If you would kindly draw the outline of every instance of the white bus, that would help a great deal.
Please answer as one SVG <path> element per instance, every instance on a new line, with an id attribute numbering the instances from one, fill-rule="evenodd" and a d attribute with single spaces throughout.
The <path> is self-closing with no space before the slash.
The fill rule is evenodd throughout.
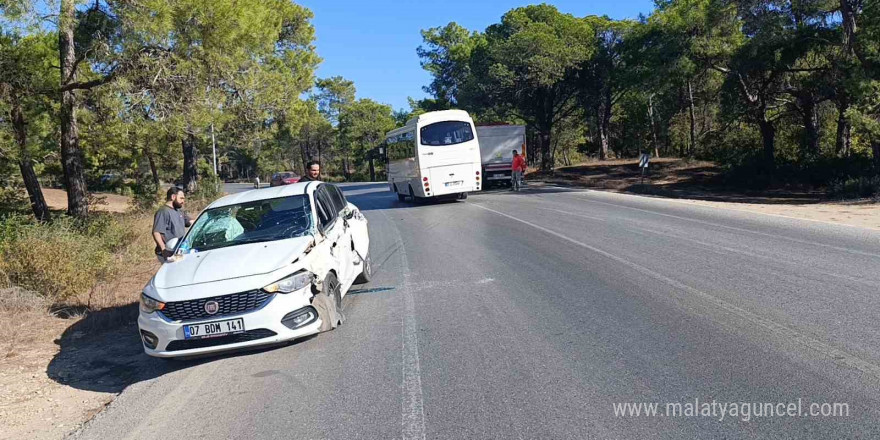
<path id="1" fill-rule="evenodd" d="M 386 133 L 386 144 L 387 172 L 390 189 L 397 194 L 399 200 L 403 201 L 408 197 L 415 201 L 433 197 L 454 197 L 465 200 L 468 192 L 479 191 L 482 185 L 480 149 L 473 122 L 467 112 L 460 110 L 445 110 L 422 114 L 409 120 L 405 126 Z"/>

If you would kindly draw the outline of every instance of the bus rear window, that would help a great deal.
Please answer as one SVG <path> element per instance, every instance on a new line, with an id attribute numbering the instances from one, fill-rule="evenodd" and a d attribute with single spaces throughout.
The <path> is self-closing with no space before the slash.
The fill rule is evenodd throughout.
<path id="1" fill-rule="evenodd" d="M 463 121 L 444 121 L 425 126 L 420 129 L 421 144 L 431 146 L 441 146 L 457 144 L 473 140 L 474 136 L 471 124 Z"/>

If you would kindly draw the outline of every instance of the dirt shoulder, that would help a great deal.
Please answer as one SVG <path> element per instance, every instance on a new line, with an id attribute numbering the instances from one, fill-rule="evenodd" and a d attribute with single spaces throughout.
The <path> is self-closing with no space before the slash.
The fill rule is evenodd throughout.
<path id="1" fill-rule="evenodd" d="M 156 376 L 162 365 L 144 355 L 137 331 L 137 300 L 142 287 L 158 266 L 157 262 L 141 262 L 132 266 L 129 272 L 110 282 L 102 284 L 76 303 L 85 303 L 90 300 L 101 305 L 86 313 L 85 306 L 53 307 L 48 311 L 17 312 L 9 310 L 0 310 L 0 319 L 15 326 L 3 332 L 3 342 L 0 348 L 0 439 L 60 439 L 76 429 L 103 409 L 119 393 L 133 383 Z M 10 289 L 1 289 L 0 299 L 8 299 Z"/>
<path id="2" fill-rule="evenodd" d="M 808 220 L 867 228 L 880 229 L 880 203 L 873 200 L 841 201 L 830 200 L 824 192 L 813 188 L 790 186 L 758 191 L 748 191 L 724 185 L 721 170 L 712 162 L 688 161 L 677 159 L 652 159 L 647 176 L 642 180 L 637 160 L 617 160 L 591 163 L 559 168 L 552 173 L 536 172 L 528 174 L 527 180 L 567 186 L 606 190 L 616 192 L 646 195 L 675 199 L 677 202 Z"/>
<path id="3" fill-rule="evenodd" d="M 144 232 L 132 245 L 132 249 L 114 256 L 119 259 L 115 273 L 88 291 L 68 300 L 63 304 L 52 304 L 46 296 L 14 287 L 0 287 L 0 331 L 0 439 L 61 439 L 97 414 L 119 393 L 131 384 L 161 374 L 162 364 L 147 357 L 143 352 L 136 325 L 139 295 L 143 287 L 159 266 L 153 255 L 149 234 L 152 215 L 126 217 L 126 226 Z M 109 194 L 106 205 L 98 205 L 93 209 L 117 212 L 126 211 L 130 198 Z M 44 194 L 51 209 L 66 209 L 66 193 L 48 188 Z"/>
<path id="4" fill-rule="evenodd" d="M 130 205 L 131 198 L 126 196 L 110 193 L 91 193 L 96 202 L 90 207 L 100 211 L 115 212 L 119 213 L 126 212 Z M 66 191 L 60 189 L 44 188 L 43 193 L 45 199 L 51 210 L 67 210 L 67 195 Z"/>

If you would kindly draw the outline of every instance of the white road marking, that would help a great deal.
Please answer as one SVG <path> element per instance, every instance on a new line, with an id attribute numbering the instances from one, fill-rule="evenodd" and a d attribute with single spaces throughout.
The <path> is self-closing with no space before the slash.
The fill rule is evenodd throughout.
<path id="1" fill-rule="evenodd" d="M 673 287 L 690 293 L 722 310 L 761 327 L 765 328 L 780 337 L 785 338 L 812 349 L 839 364 L 851 367 L 880 379 L 880 366 L 859 358 L 816 339 L 810 337 L 786 326 L 760 316 L 722 300 L 712 295 L 687 285 L 638 264 L 544 227 L 493 209 L 476 204 L 468 205 L 479 208 L 527 225 L 551 235 L 597 253 L 642 273 L 664 282 Z"/>
<path id="2" fill-rule="evenodd" d="M 399 290 L 404 302 L 402 333 L 402 436 L 403 440 L 416 439 L 425 439 L 425 430 L 423 398 L 418 347 L 418 334 L 416 322 L 414 301 L 410 278 L 408 260 L 405 247 L 402 242 L 402 238 L 398 229 L 398 248 L 400 252 L 404 277 L 403 284 Z M 388 215 L 382 212 L 386 217 L 390 225 L 395 225 Z"/>

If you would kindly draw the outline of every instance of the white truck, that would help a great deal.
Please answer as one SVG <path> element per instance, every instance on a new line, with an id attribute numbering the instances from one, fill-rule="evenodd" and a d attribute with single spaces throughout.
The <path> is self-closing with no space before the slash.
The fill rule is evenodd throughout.
<path id="1" fill-rule="evenodd" d="M 521 154 L 526 154 L 526 131 L 524 125 L 481 125 L 476 127 L 477 136 L 479 143 L 481 155 L 481 162 L 485 186 L 495 183 L 511 184 L 512 151 L 516 150 Z"/>

